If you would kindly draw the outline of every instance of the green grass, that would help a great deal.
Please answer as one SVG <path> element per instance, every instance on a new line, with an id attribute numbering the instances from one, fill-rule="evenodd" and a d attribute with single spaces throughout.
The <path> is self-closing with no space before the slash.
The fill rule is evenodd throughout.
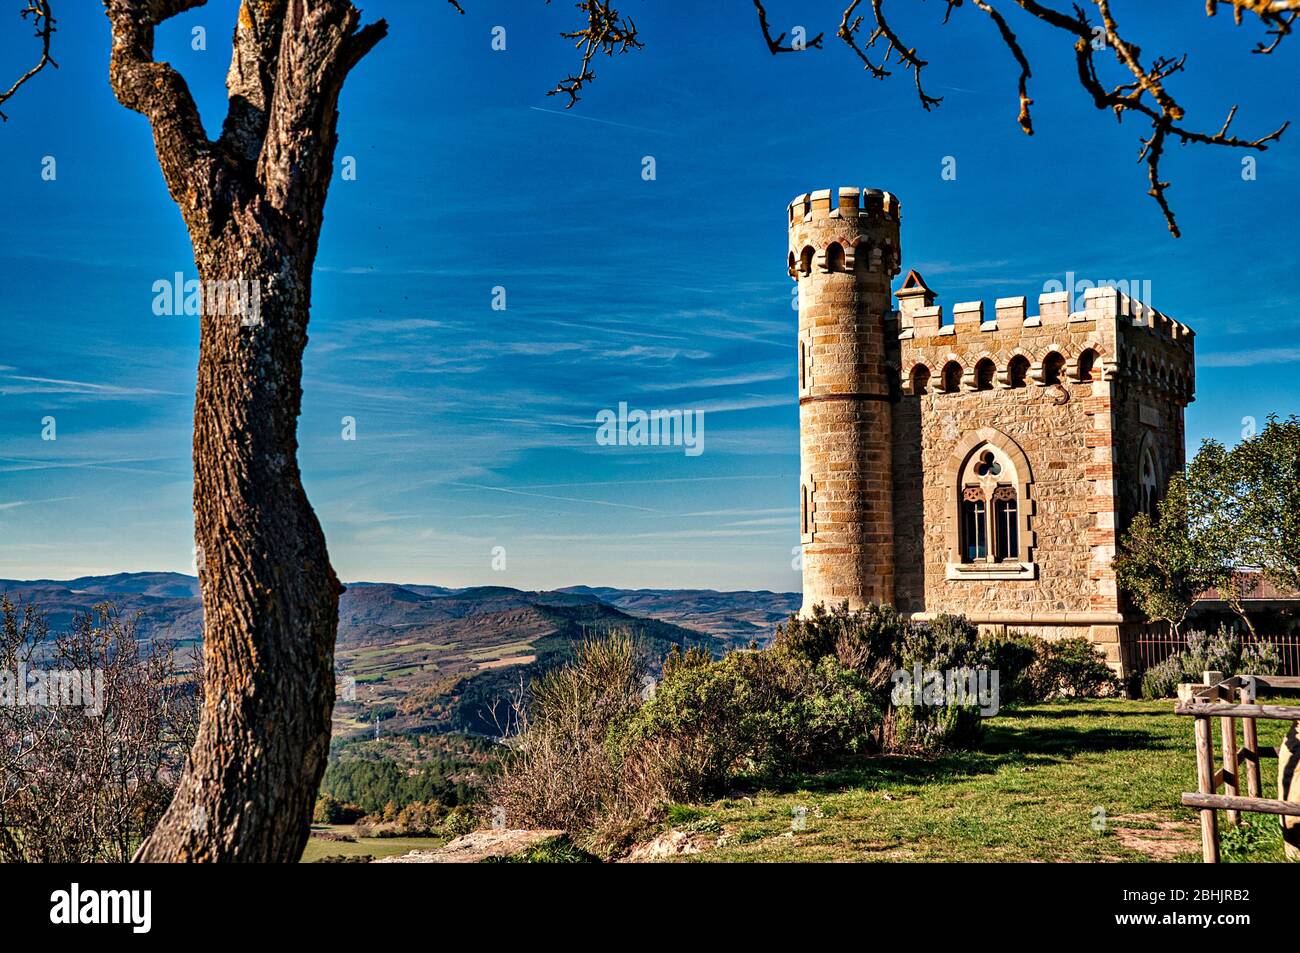
<path id="1" fill-rule="evenodd" d="M 883 757 L 865 760 L 833 773 L 783 779 L 774 789 L 751 790 L 691 811 L 678 808 L 675 816 L 699 830 L 705 820 L 717 821 L 725 835 L 721 846 L 679 858 L 685 861 L 1184 861 L 1200 859 L 1197 813 L 1179 806 L 1180 794 L 1196 789 L 1192 719 L 1173 715 L 1173 701 L 1064 700 L 1005 712 L 991 721 L 980 749 L 931 758 Z M 1281 861 L 1283 856 L 1276 818 L 1256 816 L 1249 830 L 1227 834 L 1225 861 Z M 1259 721 L 1260 745 L 1277 745 L 1282 738 L 1284 723 Z M 1276 759 L 1263 759 L 1263 796 L 1276 797 Z M 802 829 L 796 829 L 796 809 L 802 809 Z M 1216 758 L 1222 757 L 1215 727 Z"/>
<path id="2" fill-rule="evenodd" d="M 304 863 L 313 862 L 329 856 L 354 856 L 371 855 L 374 859 L 401 854 L 417 849 L 425 850 L 443 846 L 448 839 L 440 837 L 419 837 L 357 838 L 355 842 L 324 840 L 314 836 L 309 839 L 300 861 Z M 330 831 L 338 833 L 355 834 L 351 825 L 313 825 L 313 831 Z"/>

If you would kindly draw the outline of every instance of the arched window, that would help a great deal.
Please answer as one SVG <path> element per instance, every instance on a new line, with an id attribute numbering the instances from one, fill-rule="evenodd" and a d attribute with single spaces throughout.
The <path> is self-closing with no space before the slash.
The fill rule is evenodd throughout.
<path id="1" fill-rule="evenodd" d="M 983 358 L 977 364 L 975 369 L 976 387 L 977 390 L 989 390 L 993 388 L 996 367 L 993 361 L 988 358 Z"/>
<path id="2" fill-rule="evenodd" d="M 811 274 L 813 260 L 815 255 L 815 250 L 810 246 L 805 246 L 802 250 L 800 258 L 800 272 L 806 276 Z"/>
<path id="3" fill-rule="evenodd" d="M 797 273 L 796 266 L 797 264 L 795 255 L 793 251 L 790 251 L 788 258 L 788 272 L 791 276 L 795 276 Z"/>
<path id="4" fill-rule="evenodd" d="M 800 516 L 801 536 L 806 537 L 810 535 L 810 524 L 809 501 L 808 488 L 806 484 L 801 484 L 800 491 Z"/>
<path id="5" fill-rule="evenodd" d="M 1014 469 L 1004 455 L 991 445 L 985 444 L 972 453 L 962 472 L 960 494 L 960 554 L 962 563 L 987 563 L 1018 562 L 1020 557 L 1019 493 Z"/>
<path id="6" fill-rule="evenodd" d="M 963 370 L 959 362 L 955 361 L 950 361 L 943 367 L 942 378 L 942 388 L 945 392 L 954 393 L 960 389 L 960 386 Z"/>
<path id="7" fill-rule="evenodd" d="M 829 272 L 843 272 L 845 269 L 845 252 L 843 246 L 837 242 L 833 242 L 826 248 L 826 270 Z"/>
<path id="8" fill-rule="evenodd" d="M 1026 386 L 1026 381 L 1030 365 L 1029 360 L 1023 355 L 1014 355 L 1008 365 L 1008 383 L 1011 388 L 1022 388 Z"/>
<path id="9" fill-rule="evenodd" d="M 1043 362 L 1043 381 L 1045 385 L 1061 384 L 1061 373 L 1065 363 L 1065 358 L 1059 353 L 1054 351 L 1049 353 Z"/>
<path id="10" fill-rule="evenodd" d="M 910 380 L 912 395 L 919 396 L 928 393 L 930 377 L 930 370 L 925 364 L 917 364 L 912 371 Z"/>
<path id="11" fill-rule="evenodd" d="M 1140 510 L 1152 518 L 1156 519 L 1159 499 L 1159 485 L 1154 455 L 1151 447 L 1147 446 L 1143 451 L 1141 458 L 1140 471 Z"/>
<path id="12" fill-rule="evenodd" d="M 1077 364 L 1077 379 L 1081 382 L 1093 381 L 1094 377 L 1093 371 L 1096 363 L 1097 355 L 1095 351 L 1091 349 L 1085 349 L 1079 356 Z"/>

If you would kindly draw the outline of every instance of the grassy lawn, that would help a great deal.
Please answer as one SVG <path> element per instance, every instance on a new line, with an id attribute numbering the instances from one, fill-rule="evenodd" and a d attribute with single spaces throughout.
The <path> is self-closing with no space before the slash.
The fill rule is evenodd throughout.
<path id="1" fill-rule="evenodd" d="M 1199 825 L 1196 812 L 1178 806 L 1181 792 L 1196 790 L 1192 719 L 1173 715 L 1173 701 L 1065 700 L 1008 711 L 991 721 L 980 749 L 934 758 L 881 757 L 832 773 L 790 779 L 776 790 L 760 790 L 696 808 L 674 810 L 676 828 L 723 832 L 721 846 L 678 858 L 685 861 L 1199 861 Z M 1252 827 L 1226 836 L 1224 860 L 1281 861 L 1283 856 L 1277 818 L 1243 814 Z M 1260 745 L 1278 745 L 1285 723 L 1259 721 Z M 1263 796 L 1276 797 L 1276 759 L 1263 758 Z M 804 810 L 804 829 L 794 830 L 797 809 Z M 1218 725 L 1214 730 L 1216 758 L 1220 758 Z"/>
<path id="2" fill-rule="evenodd" d="M 439 847 L 446 843 L 446 838 L 418 837 L 358 838 L 353 842 L 326 840 L 314 836 L 318 832 L 331 832 L 356 836 L 352 825 L 313 825 L 313 835 L 308 841 L 300 862 L 313 862 L 329 856 L 354 856 L 369 855 L 376 859 L 406 853 L 413 850 Z"/>

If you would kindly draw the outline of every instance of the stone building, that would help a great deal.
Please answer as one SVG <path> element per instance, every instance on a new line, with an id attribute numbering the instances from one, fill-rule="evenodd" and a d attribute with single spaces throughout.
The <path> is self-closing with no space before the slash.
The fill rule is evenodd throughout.
<path id="1" fill-rule="evenodd" d="M 1194 395 L 1193 331 L 1113 287 L 1094 288 L 1072 303 L 1068 291 L 1040 295 L 1032 315 L 1023 296 L 955 304 L 947 321 L 934 290 L 913 270 L 891 296 L 892 280 L 901 271 L 900 202 L 888 192 L 843 188 L 801 195 L 789 205 L 789 274 L 799 283 L 798 380 L 801 445 L 800 510 L 805 614 L 816 604 L 888 602 L 913 619 L 960 612 L 987 630 L 1022 630 L 1050 638 L 1085 634 L 1120 672 L 1133 666 L 1128 646 L 1141 620 L 1117 590 L 1112 563 L 1118 537 L 1136 512 L 1154 507 L 1171 474 L 1184 466 L 1184 409 Z"/>

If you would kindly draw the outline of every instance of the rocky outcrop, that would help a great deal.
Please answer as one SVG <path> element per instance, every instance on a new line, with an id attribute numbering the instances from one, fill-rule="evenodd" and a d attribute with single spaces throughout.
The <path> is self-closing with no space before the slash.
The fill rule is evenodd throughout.
<path id="1" fill-rule="evenodd" d="M 665 859 L 676 856 L 701 853 L 703 849 L 713 846 L 717 840 L 715 836 L 671 830 L 634 847 L 627 857 L 627 862 L 647 862 Z"/>

